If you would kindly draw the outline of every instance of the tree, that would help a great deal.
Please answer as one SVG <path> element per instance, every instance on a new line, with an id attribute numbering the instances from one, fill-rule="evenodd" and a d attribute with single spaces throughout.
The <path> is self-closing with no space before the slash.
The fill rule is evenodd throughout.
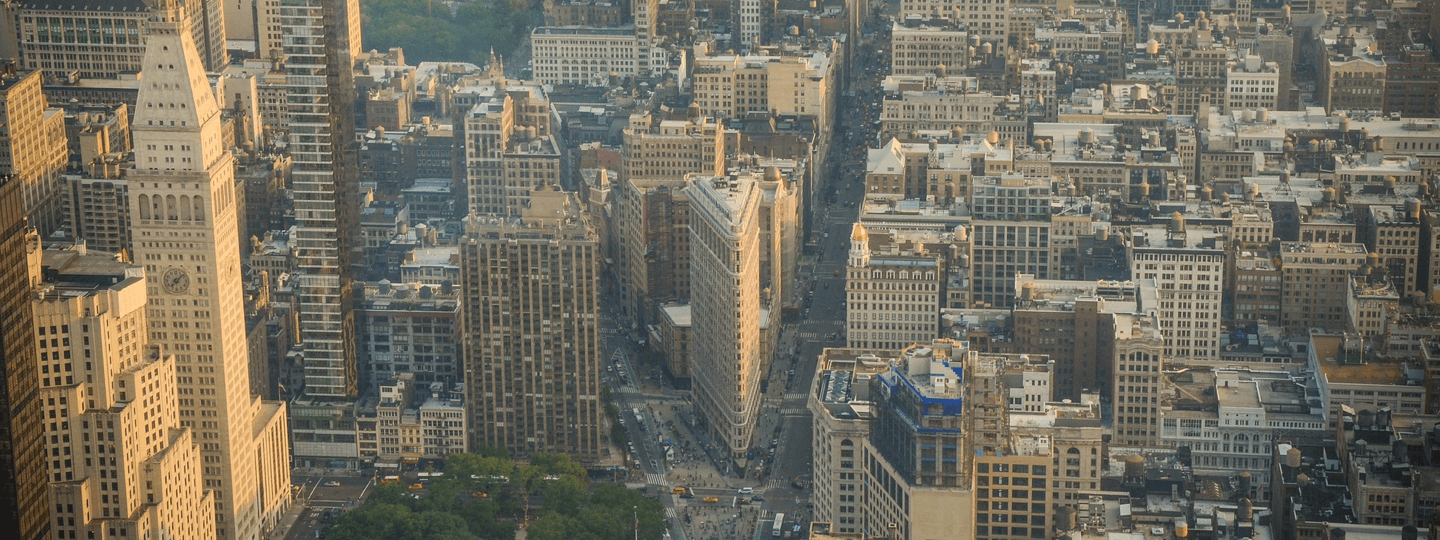
<path id="1" fill-rule="evenodd" d="M 542 510 L 545 515 L 558 514 L 572 515 L 578 512 L 587 499 L 584 483 L 578 478 L 571 476 L 565 476 L 549 485 L 544 492 Z"/>

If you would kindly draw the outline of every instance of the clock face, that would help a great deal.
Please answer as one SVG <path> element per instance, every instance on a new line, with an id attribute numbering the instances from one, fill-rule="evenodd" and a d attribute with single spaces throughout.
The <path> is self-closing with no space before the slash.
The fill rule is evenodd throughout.
<path id="1" fill-rule="evenodd" d="M 162 286 L 168 292 L 172 294 L 182 294 L 189 290 L 190 284 L 190 277 L 185 270 L 178 268 L 170 268 L 161 277 Z"/>

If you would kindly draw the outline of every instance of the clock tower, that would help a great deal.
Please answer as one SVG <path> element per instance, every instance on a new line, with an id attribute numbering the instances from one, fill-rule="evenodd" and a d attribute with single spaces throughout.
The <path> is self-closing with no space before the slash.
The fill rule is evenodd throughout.
<path id="1" fill-rule="evenodd" d="M 136 167 L 128 173 L 135 261 L 143 265 L 148 276 L 150 341 L 176 356 L 180 423 L 193 429 L 201 449 L 204 486 L 214 492 L 218 539 L 258 540 L 290 503 L 288 437 L 283 403 L 265 402 L 250 394 L 249 361 L 244 322 L 233 156 L 222 142 L 220 111 L 200 58 L 183 18 L 169 5 L 161 5 L 153 12 L 132 126 Z"/>

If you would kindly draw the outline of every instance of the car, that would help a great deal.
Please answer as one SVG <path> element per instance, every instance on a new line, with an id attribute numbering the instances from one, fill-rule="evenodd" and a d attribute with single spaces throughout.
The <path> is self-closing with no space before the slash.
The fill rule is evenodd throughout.
<path id="1" fill-rule="evenodd" d="M 744 495 L 748 495 L 753 493 L 753 488 L 749 487 L 741 487 L 738 491 L 739 494 Z"/>
<path id="2" fill-rule="evenodd" d="M 686 491 L 686 492 L 678 496 L 681 498 L 684 499 L 692 499 L 696 496 L 694 494 L 688 491 Z"/>
<path id="3" fill-rule="evenodd" d="M 417 483 L 413 483 L 415 484 L 412 484 L 407 488 L 411 491 L 416 491 L 423 490 L 424 488 L 423 484 Z"/>
<path id="4" fill-rule="evenodd" d="M 687 492 L 687 488 L 682 486 L 678 486 L 673 488 L 672 489 L 672 494 L 683 494 Z"/>
<path id="5" fill-rule="evenodd" d="M 331 480 L 333 481 L 328 481 L 323 484 L 326 487 L 338 487 L 342 484 L 338 481 Z"/>
<path id="6" fill-rule="evenodd" d="M 741 497 L 742 498 L 737 498 L 736 503 L 736 505 L 746 505 L 750 504 L 751 501 L 749 499 Z"/>
<path id="7" fill-rule="evenodd" d="M 716 503 L 719 501 L 718 497 L 712 496 L 707 496 L 702 499 L 702 502 L 707 503 Z"/>

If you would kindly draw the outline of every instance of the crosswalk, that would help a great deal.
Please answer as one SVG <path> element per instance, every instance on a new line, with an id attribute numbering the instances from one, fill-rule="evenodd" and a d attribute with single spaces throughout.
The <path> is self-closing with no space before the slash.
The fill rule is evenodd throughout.
<path id="1" fill-rule="evenodd" d="M 803 408 L 786 408 L 781 411 L 782 415 L 790 416 L 797 415 L 803 415 L 808 414 L 807 410 Z"/>
<path id="2" fill-rule="evenodd" d="M 666 517 L 670 519 L 678 519 L 678 514 L 675 507 L 665 507 L 665 513 Z"/>
<path id="3" fill-rule="evenodd" d="M 788 483 L 785 479 L 777 478 L 772 478 L 767 481 L 766 484 L 767 489 L 773 489 L 786 487 Z"/>
<path id="4" fill-rule="evenodd" d="M 647 484 L 664 486 L 668 485 L 666 475 L 661 473 L 646 473 L 646 480 Z"/>

